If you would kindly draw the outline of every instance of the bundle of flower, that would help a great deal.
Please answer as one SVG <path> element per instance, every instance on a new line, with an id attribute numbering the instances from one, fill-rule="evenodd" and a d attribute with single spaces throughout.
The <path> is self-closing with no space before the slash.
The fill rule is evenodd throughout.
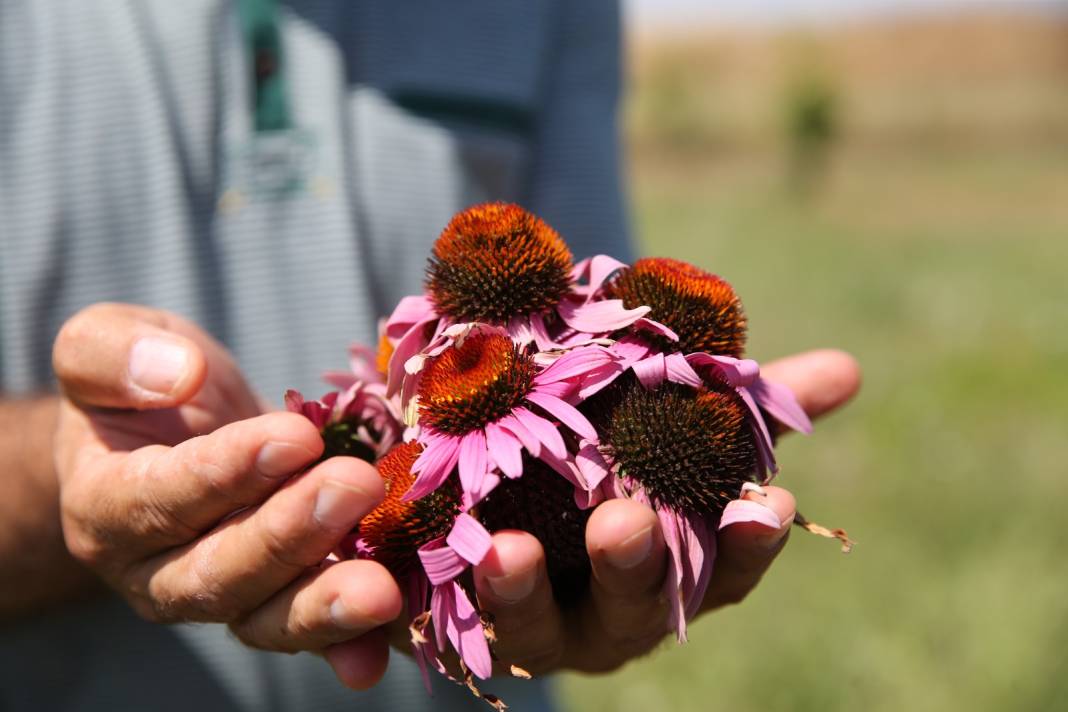
<path id="1" fill-rule="evenodd" d="M 445 673 L 444 652 L 452 646 L 464 681 L 479 695 L 471 677 L 488 678 L 493 669 L 492 624 L 476 605 L 468 570 L 488 555 L 494 530 L 527 530 L 542 542 L 555 597 L 565 606 L 583 595 L 591 573 L 583 533 L 591 509 L 604 500 L 630 497 L 656 510 L 670 556 L 664 592 L 671 604 L 671 625 L 681 643 L 710 583 L 717 530 L 741 521 L 780 527 L 774 512 L 741 496 L 769 481 L 776 471 L 772 433 L 787 428 L 809 433 L 810 423 L 788 388 L 762 379 L 757 362 L 744 358 L 747 322 L 741 302 L 728 281 L 672 258 L 647 258 L 628 265 L 604 255 L 574 263 L 567 245 L 549 225 L 518 206 L 498 203 L 475 206 L 455 216 L 435 243 L 429 260 L 425 294 L 404 298 L 382 326 L 378 351 L 353 347 L 351 372 L 326 376 L 340 390 L 313 402 L 292 391 L 285 398 L 290 409 L 305 414 L 322 430 L 327 456 L 354 455 L 374 462 L 385 482 L 386 498 L 344 542 L 337 556 L 370 558 L 388 567 L 406 592 L 415 655 L 426 675 L 428 664 Z"/>

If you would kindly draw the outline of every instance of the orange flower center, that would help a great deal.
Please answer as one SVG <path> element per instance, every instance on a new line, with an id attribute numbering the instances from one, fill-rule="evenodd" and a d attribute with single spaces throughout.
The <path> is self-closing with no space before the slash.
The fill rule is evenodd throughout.
<path id="1" fill-rule="evenodd" d="M 665 258 L 643 258 L 620 274 L 607 288 L 608 297 L 622 299 L 627 309 L 645 305 L 651 308 L 649 317 L 666 325 L 679 335 L 678 343 L 657 339 L 657 345 L 667 350 L 689 353 L 703 352 L 740 358 L 744 352 L 747 322 L 740 300 L 731 285 L 721 278 L 682 261 Z"/>
<path id="2" fill-rule="evenodd" d="M 447 535 L 460 508 L 460 494 L 453 481 L 449 480 L 435 491 L 417 500 L 405 502 L 401 498 L 415 480 L 411 467 L 424 448 L 417 441 L 396 446 L 375 464 L 385 482 L 386 496 L 382 503 L 362 519 L 359 525 L 359 533 L 371 550 L 371 558 L 381 563 L 396 575 L 404 574 L 416 561 L 419 547 L 441 536 Z"/>
<path id="3" fill-rule="evenodd" d="M 478 331 L 431 359 L 424 369 L 419 389 L 419 412 L 421 421 L 449 434 L 461 435 L 479 428 L 508 414 L 520 404 L 530 389 L 535 365 L 505 334 Z"/>
<path id="4" fill-rule="evenodd" d="M 517 205 L 492 203 L 472 207 L 456 215 L 450 222 L 434 245 L 428 271 L 427 288 L 438 310 L 458 321 L 476 321 L 505 325 L 512 317 L 524 317 L 553 307 L 567 294 L 571 284 L 572 255 L 559 235 L 543 221 Z"/>

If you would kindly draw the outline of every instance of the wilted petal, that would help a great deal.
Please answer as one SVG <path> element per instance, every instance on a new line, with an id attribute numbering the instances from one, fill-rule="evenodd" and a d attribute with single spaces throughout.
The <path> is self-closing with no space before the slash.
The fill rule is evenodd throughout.
<path id="1" fill-rule="evenodd" d="M 647 389 L 653 389 L 660 385 L 666 378 L 667 372 L 665 358 L 662 353 L 653 353 L 630 366 L 642 385 Z"/>
<path id="2" fill-rule="evenodd" d="M 619 357 L 621 365 L 625 368 L 630 368 L 635 363 L 648 356 L 651 351 L 650 347 L 642 341 L 631 336 L 627 336 L 614 343 L 611 348 L 614 353 Z"/>
<path id="3" fill-rule="evenodd" d="M 693 365 L 713 366 L 729 384 L 736 387 L 743 386 L 749 386 L 759 377 L 759 364 L 751 359 L 737 359 L 726 356 L 721 356 L 704 353 L 695 353 L 686 355 L 686 360 Z"/>
<path id="4" fill-rule="evenodd" d="M 665 358 L 666 378 L 671 381 L 685 385 L 698 388 L 703 386 L 704 382 L 696 371 L 692 368 L 683 355 L 678 353 L 669 355 Z"/>
<path id="5" fill-rule="evenodd" d="M 532 382 L 536 385 L 553 383 L 567 379 L 577 378 L 584 375 L 590 371 L 613 361 L 617 358 L 608 350 L 600 347 L 592 346 L 573 350 L 558 358 L 543 371 L 535 376 Z"/>
<path id="6" fill-rule="evenodd" d="M 568 301 L 561 302 L 556 309 L 567 325 L 578 331 L 588 333 L 604 333 L 626 328 L 650 311 L 650 307 L 642 306 L 626 310 L 621 299 L 611 299 L 579 305 Z"/>
<path id="7" fill-rule="evenodd" d="M 424 570 L 430 582 L 436 586 L 453 580 L 469 567 L 468 561 L 452 548 L 443 544 L 443 540 L 440 538 L 423 546 L 417 551 Z"/>
<path id="8" fill-rule="evenodd" d="M 558 419 L 576 433 L 585 438 L 592 440 L 597 439 L 597 433 L 587 418 L 578 411 L 575 407 L 556 397 L 546 393 L 542 393 L 535 389 L 525 397 L 528 401 L 539 406 Z"/>
<path id="9" fill-rule="evenodd" d="M 670 605 L 669 623 L 671 627 L 675 629 L 677 638 L 680 643 L 686 642 L 686 625 L 685 608 L 683 600 L 682 582 L 684 573 L 681 548 L 682 546 L 677 517 L 672 511 L 666 508 L 657 508 L 657 514 L 661 524 L 661 528 L 668 553 L 668 567 L 663 586 L 664 593 Z"/>
<path id="10" fill-rule="evenodd" d="M 590 443 L 585 443 L 580 448 L 575 458 L 576 465 L 581 474 L 586 489 L 591 491 L 598 487 L 605 477 L 609 475 L 611 471 L 608 464 L 596 446 Z"/>
<path id="11" fill-rule="evenodd" d="M 750 410 L 751 414 L 750 420 L 755 432 L 759 456 L 766 467 L 774 473 L 778 470 L 775 460 L 771 437 L 757 404 L 748 389 L 744 387 L 737 387 L 737 391 Z"/>
<path id="12" fill-rule="evenodd" d="M 387 369 L 387 394 L 392 395 L 399 390 L 406 373 L 405 368 L 408 361 L 425 347 L 427 343 L 424 331 L 427 321 L 415 323 L 398 341 L 390 358 Z"/>
<path id="13" fill-rule="evenodd" d="M 714 532 L 710 531 L 704 519 L 697 515 L 683 515 L 678 518 L 684 543 L 682 551 L 683 564 L 686 570 L 683 582 L 683 593 L 684 613 L 687 621 L 691 620 L 699 611 L 709 584 L 716 552 L 716 542 Z"/>
<path id="14" fill-rule="evenodd" d="M 757 378 L 749 388 L 758 404 L 778 421 L 794 430 L 807 434 L 812 433 L 812 425 L 811 421 L 797 400 L 792 390 L 784 385 L 761 378 Z"/>
<path id="15" fill-rule="evenodd" d="M 492 673 L 492 662 L 488 644 L 484 634 L 480 615 L 471 603 L 463 589 L 455 581 L 442 587 L 447 591 L 445 605 L 441 606 L 443 613 L 448 616 L 446 632 L 456 651 L 473 674 L 482 679 L 488 679 Z"/>
<path id="16" fill-rule="evenodd" d="M 589 274 L 589 284 L 595 292 L 601 288 L 616 271 L 626 268 L 626 264 L 616 259 L 606 255 L 596 255 L 590 259 L 588 266 Z"/>
<path id="17" fill-rule="evenodd" d="M 470 564 L 477 565 L 481 563 L 492 546 L 491 535 L 480 523 L 467 513 L 461 513 L 457 517 L 452 529 L 446 539 L 446 544 L 454 550 Z"/>
<path id="18" fill-rule="evenodd" d="M 667 338 L 672 341 L 679 341 L 678 334 L 665 325 L 657 321 L 643 317 L 635 321 L 634 328 L 645 331 L 649 331 L 653 333 Z"/>
<path id="19" fill-rule="evenodd" d="M 414 295 L 402 298 L 386 322 L 385 332 L 390 339 L 400 339 L 413 325 L 430 321 L 438 316 L 431 300 L 425 295 Z"/>

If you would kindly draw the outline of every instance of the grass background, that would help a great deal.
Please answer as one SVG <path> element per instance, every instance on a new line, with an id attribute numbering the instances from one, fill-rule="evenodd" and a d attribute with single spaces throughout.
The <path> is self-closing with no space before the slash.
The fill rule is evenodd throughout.
<path id="1" fill-rule="evenodd" d="M 1068 128 L 1068 73 L 1046 72 L 1046 61 L 988 63 L 997 70 L 962 79 L 959 71 L 944 71 L 944 92 L 930 91 L 944 65 L 911 70 L 926 89 L 918 93 L 899 72 L 879 87 L 854 75 L 837 79 L 845 109 L 823 181 L 805 198 L 786 181 L 786 152 L 773 116 L 784 77 L 799 61 L 781 48 L 800 45 L 779 36 L 745 39 L 749 60 L 712 51 L 713 39 L 641 50 L 628 110 L 635 222 L 645 253 L 686 258 L 733 281 L 751 317 L 750 354 L 759 359 L 829 344 L 854 352 L 866 372 L 862 395 L 847 409 L 819 423 L 814 436 L 781 443 L 782 485 L 791 488 L 808 518 L 845 529 L 860 543 L 848 557 L 834 543 L 794 530 L 790 544 L 758 589 L 741 605 L 705 617 L 693 625 L 688 646 L 671 644 L 607 677 L 565 676 L 560 683 L 566 707 L 577 710 L 1068 710 L 1068 583 L 1063 512 L 1068 495 L 1068 143 L 1060 130 Z M 954 90 L 969 101 L 1011 91 L 1025 85 L 1034 99 L 1008 100 L 1000 116 L 946 118 Z M 732 96 L 746 67 L 764 79 L 747 101 L 755 120 L 716 120 L 716 97 Z M 861 28 L 803 41 L 805 61 L 855 46 Z M 889 94 L 912 102 L 900 121 L 877 117 Z M 1044 52 L 1056 63 L 1066 58 L 1031 34 L 1019 39 L 1021 51 Z M 1045 37 L 1064 38 L 1059 25 L 1028 20 Z M 690 98 L 672 108 L 654 107 L 671 94 Z"/>

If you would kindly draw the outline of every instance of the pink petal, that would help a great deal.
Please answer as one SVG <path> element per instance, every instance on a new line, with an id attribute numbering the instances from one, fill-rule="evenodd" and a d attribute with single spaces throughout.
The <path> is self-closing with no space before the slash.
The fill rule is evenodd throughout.
<path id="1" fill-rule="evenodd" d="M 475 506 L 499 485 L 501 478 L 496 473 L 490 472 L 483 476 L 481 484 L 477 490 L 469 492 L 463 492 L 461 496 L 461 504 L 464 511 L 469 510 Z"/>
<path id="2" fill-rule="evenodd" d="M 748 386 L 754 382 L 759 375 L 759 366 L 756 361 L 749 359 L 737 359 L 726 356 L 718 356 L 705 353 L 694 353 L 686 356 L 686 360 L 691 364 L 713 366 L 729 384 L 736 387 L 743 386 Z"/>
<path id="3" fill-rule="evenodd" d="M 631 336 L 626 336 L 611 346 L 612 351 L 620 358 L 621 365 L 625 368 L 630 368 L 633 364 L 649 355 L 651 350 L 647 344 Z"/>
<path id="4" fill-rule="evenodd" d="M 606 255 L 598 255 L 591 258 L 587 266 L 589 273 L 589 284 L 595 292 L 603 287 L 604 283 L 618 270 L 626 268 L 628 265 L 616 259 Z"/>
<path id="5" fill-rule="evenodd" d="M 695 387 L 701 387 L 705 384 L 697 373 L 689 364 L 684 355 L 675 353 L 667 356 L 665 360 L 667 379 L 674 382 Z"/>
<path id="6" fill-rule="evenodd" d="M 492 674 L 492 662 L 488 644 L 485 637 L 479 613 L 472 605 L 463 589 L 453 581 L 444 587 L 448 591 L 444 603 L 439 607 L 442 614 L 447 617 L 446 632 L 456 651 L 473 674 L 482 679 L 488 679 Z"/>
<path id="7" fill-rule="evenodd" d="M 546 393 L 541 393 L 536 388 L 526 395 L 526 400 L 539 406 L 554 416 L 576 433 L 590 440 L 596 440 L 598 435 L 589 420 L 573 406 L 560 399 Z"/>
<path id="8" fill-rule="evenodd" d="M 743 387 L 736 387 L 737 391 L 749 408 L 752 416 L 750 420 L 755 432 L 759 455 L 767 467 L 774 473 L 778 470 L 775 460 L 771 436 L 755 401 L 747 388 Z"/>
<path id="9" fill-rule="evenodd" d="M 497 423 L 503 428 L 514 435 L 528 452 L 535 457 L 539 457 L 541 453 L 541 441 L 527 428 L 523 424 L 514 413 L 501 419 Z"/>
<path id="10" fill-rule="evenodd" d="M 543 351 L 555 347 L 556 344 L 549 334 L 545 324 L 543 314 L 533 314 L 530 318 L 530 326 L 538 349 Z"/>
<path id="11" fill-rule="evenodd" d="M 401 338 L 413 325 L 430 321 L 438 316 L 431 300 L 425 295 L 402 297 L 386 323 L 386 334 L 393 339 Z"/>
<path id="12" fill-rule="evenodd" d="M 424 326 L 430 322 L 423 321 L 417 323 L 404 334 L 397 343 L 390 357 L 387 369 L 387 391 L 390 396 L 398 391 L 405 376 L 405 365 L 408 360 L 420 352 L 427 345 L 427 340 L 424 334 Z"/>
<path id="13" fill-rule="evenodd" d="M 787 386 L 758 377 L 755 382 L 749 387 L 757 403 L 765 409 L 775 419 L 794 430 L 807 434 L 812 433 L 812 423 L 792 392 Z"/>
<path id="14" fill-rule="evenodd" d="M 402 501 L 411 501 L 422 497 L 439 487 L 451 473 L 459 458 L 460 450 L 459 439 L 451 436 L 434 434 L 429 436 L 423 442 L 425 448 L 413 464 L 413 471 L 417 476 L 410 489 L 402 497 Z"/>
<path id="15" fill-rule="evenodd" d="M 665 358 L 662 353 L 653 353 L 630 366 L 642 385 L 647 389 L 653 389 L 660 385 L 666 378 L 667 372 Z"/>
<path id="16" fill-rule="evenodd" d="M 561 317 L 568 326 L 579 331 L 589 333 L 604 333 L 626 328 L 650 311 L 650 307 L 642 306 L 628 310 L 623 305 L 623 301 L 619 299 L 611 299 L 578 305 L 565 300 L 558 305 L 557 310 Z"/>
<path id="17" fill-rule="evenodd" d="M 721 514 L 718 529 L 722 530 L 734 524 L 750 522 L 759 524 L 775 530 L 779 529 L 782 525 L 778 517 L 773 510 L 755 501 L 744 499 L 737 499 L 728 503 Z"/>
<path id="18" fill-rule="evenodd" d="M 582 376 L 591 371 L 617 359 L 610 351 L 601 347 L 591 346 L 576 349 L 567 353 L 556 360 L 543 371 L 535 376 L 532 382 L 536 385 L 553 383 Z"/>
<path id="19" fill-rule="evenodd" d="M 478 492 L 482 486 L 482 479 L 488 471 L 488 454 L 486 437 L 482 430 L 474 430 L 460 437 L 459 460 L 459 474 L 462 488 L 466 492 Z"/>
<path id="20" fill-rule="evenodd" d="M 682 559 L 682 544 L 676 515 L 670 510 L 666 508 L 657 508 L 657 514 L 661 524 L 661 528 L 669 555 L 668 560 L 668 569 L 663 586 L 664 593 L 670 605 L 669 623 L 676 631 L 677 638 L 680 643 L 686 642 L 686 629 L 685 606 L 682 598 L 683 592 L 681 586 L 684 574 Z"/>
<path id="21" fill-rule="evenodd" d="M 654 320 L 643 317 L 637 320 L 634 324 L 635 329 L 651 332 L 677 342 L 679 338 L 675 332 L 665 325 Z"/>
<path id="22" fill-rule="evenodd" d="M 302 414 L 303 412 L 303 405 L 305 401 L 301 393 L 294 389 L 288 389 L 284 395 L 284 402 L 287 409 L 291 412 Z"/>
<path id="23" fill-rule="evenodd" d="M 584 481 L 585 489 L 592 491 L 610 474 L 610 468 L 597 447 L 587 442 L 579 450 L 575 457 L 575 461 Z"/>
<path id="24" fill-rule="evenodd" d="M 582 380 L 582 384 L 577 393 L 578 402 L 582 402 L 609 385 L 619 376 L 626 371 L 621 362 L 613 361 L 587 374 Z"/>
<path id="25" fill-rule="evenodd" d="M 486 426 L 486 439 L 490 458 L 506 476 L 513 479 L 521 476 L 523 471 L 521 454 L 522 448 L 521 444 L 517 437 L 498 424 L 490 422 Z"/>
<path id="26" fill-rule="evenodd" d="M 442 541 L 440 538 L 425 545 L 417 551 L 424 570 L 430 582 L 436 586 L 453 580 L 467 569 L 470 563 L 451 547 L 442 545 Z"/>
<path id="27" fill-rule="evenodd" d="M 566 447 L 560 434 L 552 423 L 522 407 L 517 407 L 513 413 L 524 428 L 532 434 L 534 438 L 545 447 L 548 452 L 560 459 L 566 458 Z"/>
<path id="28" fill-rule="evenodd" d="M 452 529 L 446 539 L 446 544 L 473 566 L 480 564 L 492 546 L 491 535 L 480 523 L 467 513 L 461 513 L 457 517 Z"/>
<path id="29" fill-rule="evenodd" d="M 686 571 L 682 597 L 685 607 L 684 613 L 687 621 L 691 620 L 699 611 L 710 581 L 716 552 L 716 541 L 714 532 L 710 532 L 704 518 L 696 515 L 690 516 L 679 516 L 680 528 L 684 535 L 683 560 Z"/>

